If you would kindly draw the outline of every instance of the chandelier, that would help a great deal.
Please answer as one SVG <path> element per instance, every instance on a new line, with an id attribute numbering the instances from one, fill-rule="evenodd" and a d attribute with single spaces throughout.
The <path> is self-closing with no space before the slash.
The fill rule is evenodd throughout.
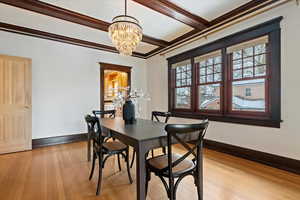
<path id="1" fill-rule="evenodd" d="M 133 54 L 132 53 L 136 48 L 142 39 L 142 28 L 139 23 L 139 22 L 136 18 L 127 15 L 127 0 L 125 0 L 125 15 L 120 15 L 113 18 L 112 23 L 109 27 L 108 32 L 113 44 L 120 53 L 121 55 L 125 55 L 129 56 Z"/>

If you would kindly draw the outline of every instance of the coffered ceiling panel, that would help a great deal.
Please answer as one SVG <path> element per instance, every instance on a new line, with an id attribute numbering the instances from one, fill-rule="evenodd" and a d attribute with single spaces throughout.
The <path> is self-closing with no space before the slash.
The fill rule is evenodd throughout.
<path id="1" fill-rule="evenodd" d="M 150 9 L 130 0 L 128 0 L 128 15 L 133 16 L 139 20 L 143 28 L 144 34 L 157 38 L 169 41 L 183 34 L 192 30 L 192 28 L 176 20 L 155 11 Z M 43 2 L 49 3 L 60 7 L 84 14 L 110 23 L 113 18 L 118 15 L 124 14 L 125 0 L 75 0 L 77 1 L 69 0 L 43 0 Z"/>
<path id="2" fill-rule="evenodd" d="M 234 9 L 235 8 L 240 6 L 246 3 L 252 1 L 250 0 L 168 0 L 187 10 L 210 21 L 219 16 Z"/>
<path id="3" fill-rule="evenodd" d="M 17 25 L 34 29 L 51 33 L 53 33 L 70 37 L 87 41 L 104 44 L 104 45 L 113 46 L 113 45 L 109 37 L 107 32 L 100 31 L 95 29 L 73 23 L 55 18 L 36 13 L 22 9 L 10 6 L 4 4 L 0 4 L 0 13 L 1 11 L 0 20 L 2 22 Z M 141 42 L 136 52 L 146 53 L 158 47 L 147 43 Z"/>

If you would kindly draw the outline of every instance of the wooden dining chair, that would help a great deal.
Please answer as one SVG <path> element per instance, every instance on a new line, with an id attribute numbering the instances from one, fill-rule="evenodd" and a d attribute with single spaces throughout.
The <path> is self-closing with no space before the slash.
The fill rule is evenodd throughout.
<path id="1" fill-rule="evenodd" d="M 164 112 L 156 111 L 152 111 L 151 120 L 154 121 L 161 122 L 162 119 L 164 123 L 167 123 L 171 116 L 171 112 Z M 133 165 L 135 159 L 135 155 L 136 151 L 134 149 L 133 154 L 133 155 L 130 167 L 131 167 L 132 169 Z M 162 147 L 162 151 L 165 155 L 166 153 L 166 148 L 164 147 Z M 151 150 L 152 157 L 154 157 L 154 150 Z"/>
<path id="2" fill-rule="evenodd" d="M 93 110 L 92 112 L 95 117 L 100 116 L 98 117 L 104 118 L 102 117 L 108 116 L 110 118 L 115 118 L 116 112 L 115 110 L 107 110 L 103 111 L 99 110 Z M 91 148 L 92 139 L 91 135 L 89 133 L 88 131 L 87 136 L 87 158 L 89 162 L 91 159 L 91 150 L 92 146 Z M 106 137 L 106 140 L 109 140 L 110 138 L 111 137 Z M 108 135 L 109 135 L 109 133 L 105 133 Z"/>
<path id="3" fill-rule="evenodd" d="M 94 172 L 96 159 L 98 159 L 99 165 L 99 172 L 97 186 L 96 195 L 99 195 L 101 190 L 102 172 L 103 169 L 108 158 L 112 156 L 117 155 L 118 159 L 118 163 L 119 169 L 121 172 L 121 168 L 120 157 L 124 158 L 127 166 L 127 170 L 128 176 L 130 183 L 133 183 L 132 178 L 130 173 L 129 158 L 129 147 L 126 145 L 118 141 L 114 141 L 104 142 L 104 141 L 106 137 L 104 136 L 103 135 L 101 130 L 99 118 L 94 116 L 86 115 L 85 119 L 88 125 L 88 130 L 91 134 L 92 135 L 93 147 L 93 151 L 92 168 L 90 173 L 89 180 L 91 180 L 93 176 Z"/>
<path id="4" fill-rule="evenodd" d="M 156 120 L 157 122 L 161 122 L 162 119 L 164 123 L 168 123 L 168 119 L 169 120 L 171 116 L 171 112 L 166 112 L 154 111 L 153 110 L 151 119 L 152 121 Z M 166 153 L 166 147 L 162 147 L 162 151 L 165 155 Z M 152 157 L 154 157 L 154 149 L 151 150 Z"/>
<path id="5" fill-rule="evenodd" d="M 148 189 L 148 185 L 151 178 L 151 173 L 153 173 L 159 177 L 165 187 L 168 196 L 170 200 L 176 200 L 176 191 L 181 180 L 188 175 L 192 175 L 194 178 L 194 182 L 197 188 L 198 200 L 203 200 L 203 139 L 205 135 L 208 125 L 208 120 L 206 120 L 201 123 L 197 124 L 172 124 L 166 125 L 165 129 L 168 135 L 167 138 L 168 147 L 168 151 L 167 155 L 163 155 L 154 157 L 147 160 L 146 165 L 146 192 Z M 172 144 L 177 143 L 183 146 L 186 151 L 185 155 L 180 155 L 173 152 Z M 192 140 L 194 145 L 191 146 L 187 143 Z M 168 178 L 168 184 L 167 182 L 164 178 Z"/>

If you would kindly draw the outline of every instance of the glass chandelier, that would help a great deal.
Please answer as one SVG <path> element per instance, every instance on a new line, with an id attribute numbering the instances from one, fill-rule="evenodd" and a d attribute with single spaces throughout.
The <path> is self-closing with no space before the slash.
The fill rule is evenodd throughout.
<path id="1" fill-rule="evenodd" d="M 120 53 L 121 55 L 125 55 L 130 56 L 136 48 L 142 39 L 142 28 L 139 23 L 139 22 L 136 18 L 127 15 L 127 0 L 125 0 L 125 15 L 120 15 L 113 18 L 112 23 L 109 27 L 108 31 L 111 39 L 116 48 Z"/>

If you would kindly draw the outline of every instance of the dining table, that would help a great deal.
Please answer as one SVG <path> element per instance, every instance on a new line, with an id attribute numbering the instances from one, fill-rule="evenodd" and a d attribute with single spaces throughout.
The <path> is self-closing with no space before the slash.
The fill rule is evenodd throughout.
<path id="1" fill-rule="evenodd" d="M 167 133 L 165 130 L 166 123 L 160 122 L 144 119 L 136 119 L 135 123 L 131 124 L 126 124 L 122 118 L 113 118 L 115 119 L 107 118 L 101 118 L 100 121 L 102 131 L 109 131 L 112 137 L 119 140 L 125 144 L 130 146 L 134 148 L 136 152 L 136 186 L 137 200 L 146 200 L 146 154 L 151 150 L 156 148 L 163 147 L 167 146 Z M 191 138 L 186 138 L 183 140 L 193 140 L 196 138 L 193 136 L 188 136 Z M 177 143 L 176 141 L 172 141 L 172 143 Z M 203 185 L 201 182 L 201 188 Z"/>
<path id="2" fill-rule="evenodd" d="M 125 124 L 123 118 L 116 118 L 112 119 L 108 118 L 101 118 L 100 123 L 103 131 L 110 131 L 111 136 L 119 140 L 125 144 L 133 147 L 136 151 L 136 182 L 137 200 L 146 200 L 146 187 L 145 189 L 146 181 L 146 168 L 145 164 L 147 152 L 155 148 L 167 146 L 167 134 L 164 129 L 166 124 L 162 122 L 156 122 L 151 120 L 143 119 L 136 119 L 135 123 L 131 124 Z"/>

